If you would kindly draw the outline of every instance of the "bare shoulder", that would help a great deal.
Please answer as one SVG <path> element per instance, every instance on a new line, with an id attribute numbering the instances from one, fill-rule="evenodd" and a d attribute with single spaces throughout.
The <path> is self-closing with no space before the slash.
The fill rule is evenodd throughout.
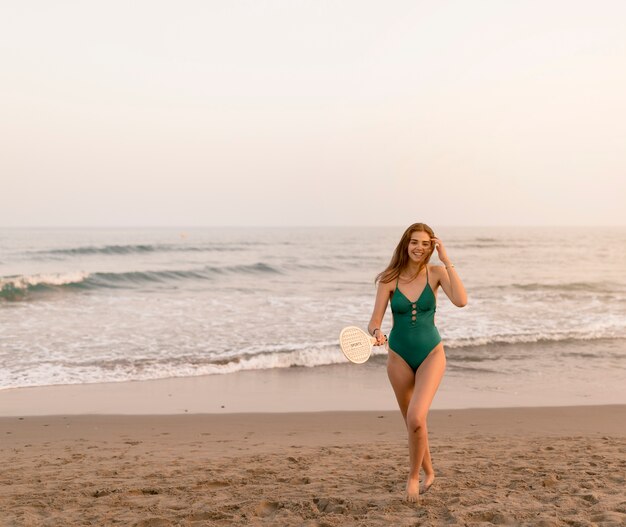
<path id="1" fill-rule="evenodd" d="M 391 295 L 395 289 L 395 283 L 393 280 L 388 282 L 383 282 L 383 280 L 379 281 L 378 286 L 379 290 L 388 294 Z"/>
<path id="2" fill-rule="evenodd" d="M 383 282 L 382 279 L 379 283 L 379 287 L 389 290 L 393 290 L 395 286 L 395 282 L 392 280 L 387 282 Z"/>

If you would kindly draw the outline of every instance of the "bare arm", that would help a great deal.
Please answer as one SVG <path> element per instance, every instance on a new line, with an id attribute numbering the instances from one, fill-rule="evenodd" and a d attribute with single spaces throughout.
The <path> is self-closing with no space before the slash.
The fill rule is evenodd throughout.
<path id="1" fill-rule="evenodd" d="M 368 330 L 371 335 L 376 328 L 380 329 L 389 300 L 390 290 L 388 283 L 379 282 L 372 316 L 368 325 Z M 377 336 L 383 334 L 377 332 Z"/>
<path id="2" fill-rule="evenodd" d="M 454 305 L 458 307 L 463 307 L 467 305 L 467 294 L 463 284 L 457 272 L 455 267 L 434 266 L 438 270 L 439 281 L 445 293 Z M 444 264 L 448 266 L 450 262 Z"/>
<path id="3" fill-rule="evenodd" d="M 445 293 L 454 305 L 458 307 L 464 307 L 467 303 L 467 294 L 459 276 L 452 265 L 446 249 L 441 239 L 437 237 L 432 237 L 431 240 L 435 245 L 440 260 L 446 267 L 436 266 L 439 276 L 439 281 Z"/>

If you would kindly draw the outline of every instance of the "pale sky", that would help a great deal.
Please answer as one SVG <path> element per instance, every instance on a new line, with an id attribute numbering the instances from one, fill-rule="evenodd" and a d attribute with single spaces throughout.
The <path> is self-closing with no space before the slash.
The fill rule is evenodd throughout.
<path id="1" fill-rule="evenodd" d="M 0 226 L 191 226 L 407 225 L 418 220 L 435 225 L 626 225 L 626 1 L 559 0 L 305 1 L 27 1 L 2 2 L 0 12 Z"/>

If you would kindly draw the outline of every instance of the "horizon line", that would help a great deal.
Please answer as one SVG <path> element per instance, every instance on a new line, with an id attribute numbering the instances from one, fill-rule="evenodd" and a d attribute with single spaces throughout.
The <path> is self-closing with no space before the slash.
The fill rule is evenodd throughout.
<path id="1" fill-rule="evenodd" d="M 374 228 L 401 227 L 407 224 L 367 224 L 357 225 L 351 224 L 315 225 L 299 224 L 301 225 L 246 225 L 243 224 L 239 225 L 54 225 L 50 226 L 40 225 L 26 225 L 0 226 L 0 229 L 191 229 L 214 228 L 307 228 Z M 438 228 L 444 227 L 467 228 L 496 228 L 500 227 L 515 228 L 603 228 L 625 228 L 626 224 L 604 224 L 600 225 L 596 224 L 516 224 L 500 224 L 496 225 L 474 224 L 470 225 L 448 224 L 446 225 L 439 225 Z"/>

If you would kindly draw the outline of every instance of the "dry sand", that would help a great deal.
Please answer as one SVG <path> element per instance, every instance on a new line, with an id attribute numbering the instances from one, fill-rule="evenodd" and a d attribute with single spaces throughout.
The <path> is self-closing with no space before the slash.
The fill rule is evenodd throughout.
<path id="1" fill-rule="evenodd" d="M 397 526 L 404 525 L 626 525 L 626 405 L 462 410 L 432 410 L 429 417 L 429 436 L 437 480 L 417 505 L 402 500 L 408 467 L 408 453 L 404 425 L 399 412 L 241 413 L 223 415 L 59 416 L 0 417 L 0 524 L 4 526 L 127 525 L 150 526 L 191 525 Z"/>

